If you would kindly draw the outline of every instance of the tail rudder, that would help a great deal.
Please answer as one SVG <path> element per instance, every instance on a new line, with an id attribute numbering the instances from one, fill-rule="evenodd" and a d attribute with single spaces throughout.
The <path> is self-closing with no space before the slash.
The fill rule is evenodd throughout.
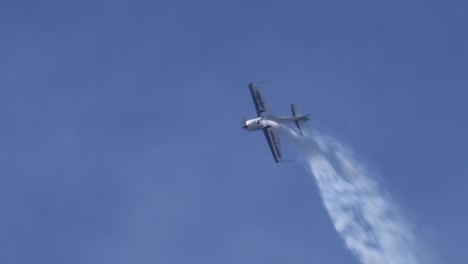
<path id="1" fill-rule="evenodd" d="M 309 120 L 308 115 L 302 115 L 298 108 L 295 104 L 291 104 L 291 108 L 292 114 L 294 117 L 301 117 L 294 121 L 302 136 L 305 132 L 304 126 L 304 123 Z"/>
<path id="2" fill-rule="evenodd" d="M 298 108 L 295 104 L 291 104 L 291 110 L 294 117 L 296 116 L 300 116 L 301 114 L 301 113 Z"/>

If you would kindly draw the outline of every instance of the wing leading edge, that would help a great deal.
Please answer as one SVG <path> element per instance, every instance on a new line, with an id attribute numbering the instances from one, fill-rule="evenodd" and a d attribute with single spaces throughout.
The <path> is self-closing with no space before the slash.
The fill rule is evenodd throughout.
<path id="1" fill-rule="evenodd" d="M 279 137 L 278 132 L 271 127 L 267 125 L 263 130 L 264 133 L 269 146 L 271 151 L 274 158 L 277 163 L 282 161 L 282 157 L 280 145 L 280 141 Z"/>
<path id="2" fill-rule="evenodd" d="M 261 93 L 259 89 L 257 88 L 255 83 L 250 83 L 249 85 L 249 89 L 251 93 L 254 103 L 258 117 L 263 116 L 267 116 L 272 114 L 272 112 L 264 98 Z"/>

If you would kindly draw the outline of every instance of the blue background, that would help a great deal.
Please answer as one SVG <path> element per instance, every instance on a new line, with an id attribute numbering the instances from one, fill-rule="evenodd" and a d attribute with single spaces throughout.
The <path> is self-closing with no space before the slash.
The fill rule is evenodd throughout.
<path id="1" fill-rule="evenodd" d="M 240 129 L 242 117 L 255 117 L 255 112 L 247 87 L 250 81 L 268 80 L 260 86 L 275 114 L 289 114 L 289 103 L 297 103 L 303 112 L 311 114 L 310 126 L 318 127 L 352 146 L 363 160 L 381 176 L 384 186 L 395 198 L 415 225 L 420 238 L 439 263 L 466 263 L 468 238 L 467 83 L 467 4 L 463 1 L 153 1 L 0 1 L 0 263 L 357 263 L 338 237 L 323 207 L 312 177 L 297 163 L 275 164 L 262 133 L 249 133 Z M 284 139 L 282 143 L 289 157 L 296 158 L 292 149 Z"/>

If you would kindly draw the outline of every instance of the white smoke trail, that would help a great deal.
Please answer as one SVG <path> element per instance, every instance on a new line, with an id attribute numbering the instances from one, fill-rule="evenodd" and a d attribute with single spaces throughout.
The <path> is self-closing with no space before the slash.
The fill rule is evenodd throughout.
<path id="1" fill-rule="evenodd" d="M 422 263 L 419 247 L 411 225 L 405 218 L 402 212 L 389 196 L 381 189 L 376 181 L 370 177 L 368 169 L 357 161 L 351 150 L 332 138 L 314 131 L 305 137 L 298 136 L 295 132 L 284 126 L 276 124 L 268 124 L 275 126 L 292 140 L 298 148 L 304 159 L 305 164 L 315 177 L 324 205 L 328 212 L 336 230 L 344 241 L 348 249 L 364 264 L 413 264 Z"/>

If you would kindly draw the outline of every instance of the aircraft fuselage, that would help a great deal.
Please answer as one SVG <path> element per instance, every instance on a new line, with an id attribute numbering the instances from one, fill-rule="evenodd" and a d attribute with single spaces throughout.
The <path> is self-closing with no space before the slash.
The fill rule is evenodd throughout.
<path id="1" fill-rule="evenodd" d="M 262 117 L 257 117 L 259 118 L 250 119 L 246 121 L 242 127 L 243 128 L 249 130 L 247 131 L 262 130 L 264 127 L 265 126 L 261 124 Z"/>
<path id="2" fill-rule="evenodd" d="M 246 121 L 245 122 L 242 127 L 243 129 L 247 129 L 249 131 L 261 130 L 265 128 L 265 126 L 268 126 L 268 121 L 272 121 L 279 124 L 283 124 L 293 122 L 299 120 L 303 120 L 308 118 L 305 116 L 300 116 L 286 117 L 280 116 L 282 117 L 274 116 L 264 116 L 262 117 L 261 117 L 250 119 Z"/>

